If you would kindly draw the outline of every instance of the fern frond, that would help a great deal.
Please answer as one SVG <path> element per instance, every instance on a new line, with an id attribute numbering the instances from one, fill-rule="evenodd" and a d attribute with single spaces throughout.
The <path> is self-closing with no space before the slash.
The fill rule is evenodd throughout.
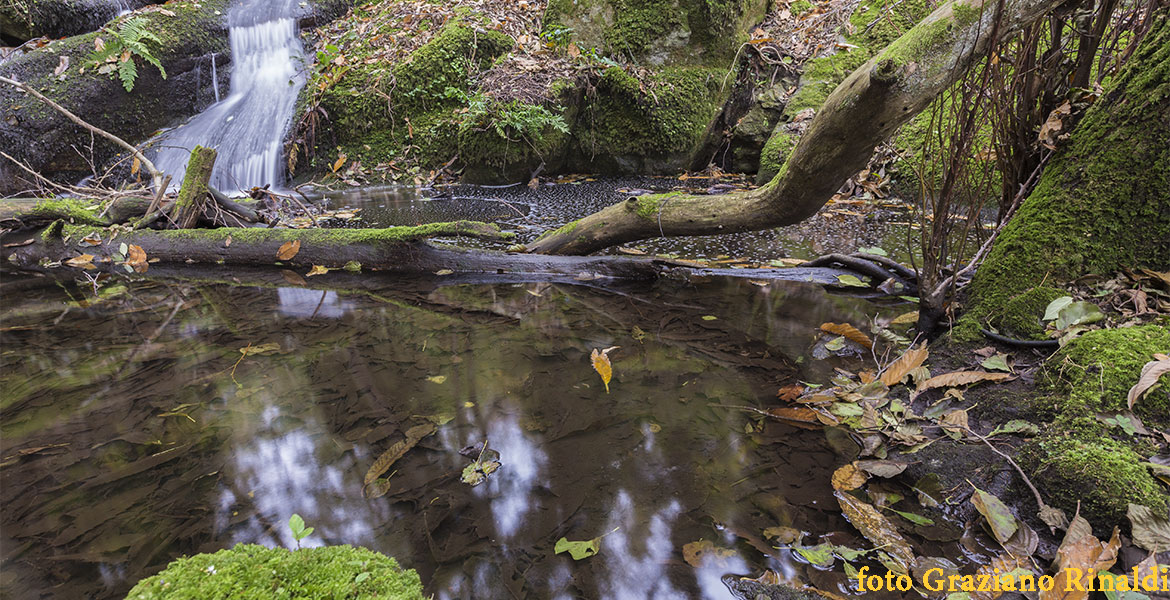
<path id="1" fill-rule="evenodd" d="M 123 86 L 127 92 L 132 91 L 137 75 L 137 69 L 133 56 L 127 60 L 120 62 L 117 70 L 119 78 L 121 79 Z"/>

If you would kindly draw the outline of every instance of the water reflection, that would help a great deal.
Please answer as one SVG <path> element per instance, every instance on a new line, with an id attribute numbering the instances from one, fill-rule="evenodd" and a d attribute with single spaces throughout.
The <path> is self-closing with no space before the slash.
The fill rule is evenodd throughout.
<path id="1" fill-rule="evenodd" d="M 84 308 L 49 291 L 6 299 L 0 336 L 0 456 L 5 457 L 0 495 L 5 598 L 37 598 L 51 590 L 62 597 L 120 598 L 134 580 L 159 569 L 176 556 L 250 542 L 294 547 L 286 520 L 295 511 L 317 530 L 301 544 L 360 544 L 390 554 L 419 572 L 437 598 L 731 598 L 719 577 L 785 565 L 786 555 L 745 541 L 769 526 L 795 524 L 811 532 L 847 529 L 827 487 L 808 484 L 827 479 L 836 459 L 819 434 L 774 424 L 744 434 L 749 415 L 722 405 L 769 403 L 779 384 L 799 375 L 793 359 L 804 352 L 821 321 L 861 322 L 874 308 L 806 284 L 678 283 L 610 290 L 546 284 L 433 286 L 367 277 L 355 291 L 291 288 L 272 274 L 269 286 L 139 282 Z M 362 494 L 365 472 L 412 427 L 427 421 L 442 424 L 391 465 L 387 494 L 370 500 Z M 459 449 L 487 441 L 503 465 L 477 488 L 461 483 L 458 475 L 470 461 Z M 682 560 L 681 547 L 710 539 L 736 553 L 725 561 L 693 567 Z M 557 539 L 583 540 L 603 535 L 601 554 L 579 562 L 553 551 Z M 614 379 L 607 394 L 588 360 L 591 349 L 613 346 Z M 46 324 L 65 306 L 71 310 L 56 326 Z M 162 332 L 145 346 L 143 332 Z"/>

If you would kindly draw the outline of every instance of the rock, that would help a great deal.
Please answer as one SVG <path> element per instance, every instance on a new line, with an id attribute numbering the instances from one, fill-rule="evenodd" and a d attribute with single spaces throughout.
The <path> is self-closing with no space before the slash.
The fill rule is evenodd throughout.
<path id="1" fill-rule="evenodd" d="M 109 0 L 26 0 L 22 2 L 5 2 L 0 5 L 0 36 L 10 42 L 22 42 L 37 37 L 46 36 L 52 38 L 72 36 L 94 31 L 123 11 L 134 10 L 150 4 L 152 0 L 121 0 L 117 2 Z"/>

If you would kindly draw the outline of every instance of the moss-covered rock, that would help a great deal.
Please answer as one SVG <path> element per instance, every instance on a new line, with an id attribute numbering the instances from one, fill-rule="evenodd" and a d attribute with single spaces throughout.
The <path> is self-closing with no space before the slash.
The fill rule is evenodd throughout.
<path id="1" fill-rule="evenodd" d="M 294 552 L 283 549 L 241 544 L 231 549 L 176 560 L 160 573 L 139 582 L 127 596 L 127 600 L 283 600 L 335 598 L 382 600 L 421 600 L 425 597 L 416 571 L 401 569 L 395 560 L 367 549 L 342 546 L 301 549 Z"/>
<path id="2" fill-rule="evenodd" d="M 551 0 L 545 15 L 545 31 L 566 31 L 583 49 L 595 49 L 599 54 L 657 66 L 700 64 L 727 68 L 741 43 L 747 40 L 750 27 L 762 20 L 769 4 L 762 0 Z"/>
<path id="3" fill-rule="evenodd" d="M 146 11 L 138 17 L 147 20 L 147 28 L 162 40 L 153 50 L 169 76 L 164 80 L 157 69 L 140 66 L 134 90 L 127 93 L 118 80 L 84 67 L 100 33 L 96 32 L 53 41 L 45 46 L 16 57 L 0 66 L 0 74 L 26 83 L 89 122 L 132 143 L 140 142 L 157 130 L 181 118 L 189 117 L 214 101 L 210 69 L 213 52 L 226 64 L 228 47 L 225 21 L 229 0 L 177 0 L 166 5 L 173 17 L 157 11 Z M 87 143 L 89 134 L 42 103 L 9 86 L 0 86 L 0 146 L 41 173 L 67 173 L 72 180 L 89 173 L 90 165 L 72 146 Z M 19 174 L 8 161 L 0 161 L 0 192 L 17 190 Z M 94 144 L 95 160 L 100 164 L 117 150 L 112 145 L 100 142 Z M 226 90 L 228 69 L 221 68 L 222 85 Z M 59 75 L 54 72 L 63 63 L 68 65 Z"/>
<path id="4" fill-rule="evenodd" d="M 727 93 L 723 85 L 725 70 L 708 67 L 668 67 L 642 81 L 619 67 L 612 67 L 604 71 L 582 109 L 575 132 L 576 144 L 569 165 L 569 169 L 607 173 L 640 173 L 659 174 L 676 172 L 686 168 L 702 140 L 703 134 L 720 109 Z"/>
<path id="5" fill-rule="evenodd" d="M 954 335 L 960 339 L 976 339 L 979 326 L 989 321 L 1001 327 L 1004 307 L 1040 285 L 1053 286 L 1088 273 L 1111 273 L 1121 268 L 1147 266 L 1161 271 L 1170 268 L 1170 173 L 1170 119 L 1165 118 L 1170 112 L 1170 19 L 1161 19 L 1114 81 L 1114 85 L 1089 111 L 1043 174 L 1038 185 L 1005 228 L 972 282 L 970 305 Z M 1034 336 L 1039 332 L 1033 329 L 1011 333 Z"/>
<path id="6" fill-rule="evenodd" d="M 0 35 L 11 41 L 21 42 L 35 37 L 44 36 L 55 38 L 64 37 L 86 33 L 97 29 L 124 9 L 135 9 L 149 4 L 152 0 L 126 0 L 116 3 L 105 0 L 10 0 L 0 4 Z"/>

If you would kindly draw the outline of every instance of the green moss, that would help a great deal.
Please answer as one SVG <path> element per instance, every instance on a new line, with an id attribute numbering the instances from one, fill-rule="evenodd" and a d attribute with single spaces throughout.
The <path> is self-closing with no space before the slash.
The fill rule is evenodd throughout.
<path id="1" fill-rule="evenodd" d="M 645 219 L 655 220 L 658 216 L 660 209 L 671 197 L 681 195 L 681 192 L 671 192 L 663 194 L 649 194 L 630 199 L 633 209 L 638 216 Z"/>
<path id="2" fill-rule="evenodd" d="M 760 181 L 770 181 L 780 170 L 781 166 L 785 164 L 792 152 L 798 140 L 797 136 L 778 130 L 768 139 L 761 152 L 759 171 Z"/>
<path id="3" fill-rule="evenodd" d="M 1163 117 L 1170 111 L 1170 23 L 1166 19 L 1153 29 L 1115 81 L 1115 86 L 1089 111 L 1045 171 L 1039 184 L 1003 231 L 971 284 L 971 307 L 961 319 L 980 323 L 993 318 L 1007 302 L 1040 285 L 1057 285 L 1088 273 L 1108 274 L 1120 269 L 1147 266 L 1163 271 L 1170 263 L 1170 168 L 1170 122 Z"/>
<path id="4" fill-rule="evenodd" d="M 512 47 L 513 39 L 497 31 L 478 31 L 463 21 L 450 22 L 430 41 L 415 51 L 402 63 L 389 65 L 379 61 L 367 65 L 360 58 L 371 50 L 362 46 L 363 39 L 351 51 L 350 62 L 358 64 L 321 95 L 320 104 L 329 115 L 332 135 L 343 153 L 371 165 L 407 159 L 424 165 L 442 164 L 458 152 L 457 110 L 465 108 L 474 74 L 491 66 L 492 62 Z M 319 146 L 314 154 L 329 163 L 336 159 L 336 150 L 331 146 Z M 321 83 L 315 79 L 307 87 L 312 89 Z M 319 142 L 330 137 L 317 135 Z"/>
<path id="5" fill-rule="evenodd" d="M 1126 410 L 1128 390 L 1137 382 L 1144 364 L 1153 359 L 1153 353 L 1170 353 L 1170 319 L 1160 323 L 1135 327 L 1090 331 L 1070 342 L 1046 362 L 1045 371 L 1051 386 L 1063 397 L 1061 411 L 1079 414 Z M 1170 426 L 1170 386 L 1165 386 L 1135 404 L 1134 411 L 1148 425 L 1164 429 Z"/>
<path id="6" fill-rule="evenodd" d="M 107 221 L 98 217 L 94 210 L 91 210 L 87 207 L 94 205 L 92 200 L 66 198 L 49 198 L 38 200 L 30 212 L 30 216 L 49 218 L 64 219 L 74 224 L 85 225 L 105 225 Z"/>
<path id="7" fill-rule="evenodd" d="M 652 164 L 655 159 L 689 155 L 701 141 L 704 131 L 721 106 L 728 92 L 722 85 L 724 70 L 703 67 L 673 67 L 664 69 L 643 82 L 617 67 L 606 69 L 597 84 L 597 94 L 582 108 L 581 127 L 578 133 L 579 151 L 583 156 L 609 158 L 632 157 L 649 158 L 644 170 L 659 171 Z M 602 171 L 624 170 L 617 164 L 597 164 Z"/>
<path id="8" fill-rule="evenodd" d="M 789 4 L 788 8 L 792 15 L 800 16 L 814 8 L 813 4 L 807 0 L 797 0 Z"/>
<path id="9" fill-rule="evenodd" d="M 211 554 L 201 554 L 173 561 L 163 572 L 139 582 L 128 594 L 127 600 L 243 600 L 344 598 L 378 600 L 422 600 L 424 596 L 418 574 L 412 570 L 402 570 L 395 560 L 367 549 L 339 546 L 303 549 L 292 552 L 284 549 L 242 544 Z"/>
<path id="10" fill-rule="evenodd" d="M 1113 525 L 1124 522 L 1128 503 L 1147 505 L 1157 511 L 1166 509 L 1170 496 L 1141 463 L 1146 459 L 1126 445 L 1105 437 L 1088 438 L 1080 436 L 1066 437 L 1061 433 L 1050 433 L 1031 443 L 1023 452 L 1025 466 L 1034 472 L 1033 478 L 1051 504 L 1064 510 L 1071 515 L 1079 505 L 1081 515 L 1097 527 L 1108 531 Z"/>

